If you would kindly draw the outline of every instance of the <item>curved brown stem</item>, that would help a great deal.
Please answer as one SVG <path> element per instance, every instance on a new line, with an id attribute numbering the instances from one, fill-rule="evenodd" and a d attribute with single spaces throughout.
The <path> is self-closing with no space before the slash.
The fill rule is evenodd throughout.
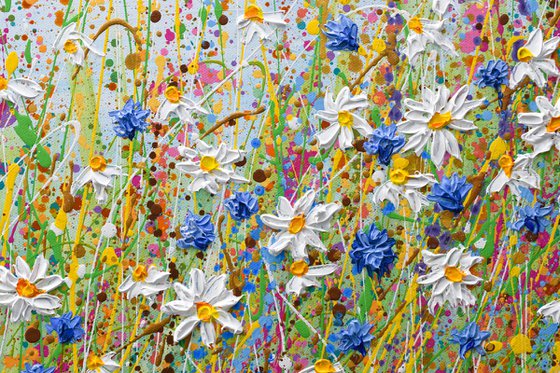
<path id="1" fill-rule="evenodd" d="M 137 33 L 139 28 L 134 27 L 124 20 L 125 19 L 116 18 L 107 21 L 103 24 L 100 27 L 95 35 L 92 39 L 94 41 L 104 32 L 114 25 L 119 25 L 127 29 L 133 36 L 135 43 L 137 47 L 141 52 L 142 48 L 142 42 Z M 74 80 L 82 67 L 78 65 L 71 79 Z M 84 55 L 84 60 L 86 60 L 90 50 L 86 48 Z"/>
<path id="2" fill-rule="evenodd" d="M 359 75 L 349 87 L 351 92 L 356 86 L 358 86 L 361 82 L 362 80 L 369 71 L 380 62 L 382 58 L 386 56 L 386 51 L 384 51 L 376 57 L 361 71 Z"/>
<path id="3" fill-rule="evenodd" d="M 212 133 L 218 129 L 226 123 L 238 119 L 238 118 L 250 115 L 256 115 L 261 113 L 265 111 L 265 106 L 261 106 L 256 109 L 252 111 L 249 110 L 236 112 L 229 115 L 221 120 L 216 122 L 216 124 L 206 131 L 199 139 L 204 139 L 208 134 Z"/>

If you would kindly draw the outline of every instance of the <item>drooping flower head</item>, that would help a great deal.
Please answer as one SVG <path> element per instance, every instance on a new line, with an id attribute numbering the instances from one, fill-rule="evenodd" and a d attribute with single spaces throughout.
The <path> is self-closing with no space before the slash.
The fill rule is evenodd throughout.
<path id="1" fill-rule="evenodd" d="M 231 217 L 236 221 L 241 221 L 249 218 L 253 215 L 258 212 L 259 208 L 258 200 L 252 196 L 249 192 L 235 192 L 233 196 L 229 198 L 224 201 L 225 208 L 229 211 Z"/>
<path id="2" fill-rule="evenodd" d="M 354 22 L 344 15 L 340 15 L 338 22 L 332 21 L 328 21 L 325 27 L 328 31 L 324 32 L 328 39 L 326 46 L 330 49 L 336 51 L 348 50 L 349 51 L 356 51 L 359 49 L 358 36 L 358 27 Z"/>
<path id="3" fill-rule="evenodd" d="M 180 228 L 180 232 L 183 237 L 177 241 L 177 246 L 183 249 L 193 247 L 199 250 L 206 250 L 216 237 L 213 224 L 212 224 L 210 215 L 205 215 L 198 217 L 189 211 L 185 219 L 185 224 Z"/>
<path id="4" fill-rule="evenodd" d="M 112 111 L 108 113 L 115 121 L 116 125 L 114 128 L 115 133 L 120 137 L 130 139 L 128 140 L 133 140 L 137 132 L 144 132 L 148 124 L 146 121 L 150 114 L 150 110 L 142 110 L 141 103 L 135 103 L 131 97 L 121 110 Z"/>
<path id="5" fill-rule="evenodd" d="M 390 164 L 391 158 L 394 154 L 396 154 L 401 150 L 405 143 L 405 137 L 396 134 L 397 128 L 395 124 L 388 126 L 382 126 L 374 130 L 370 138 L 363 145 L 367 153 L 371 155 L 377 155 L 379 163 L 386 166 Z"/>
<path id="6" fill-rule="evenodd" d="M 525 206 L 519 210 L 520 215 L 518 220 L 513 223 L 513 229 L 518 231 L 525 227 L 528 230 L 534 234 L 537 234 L 546 230 L 546 228 L 550 225 L 550 221 L 546 217 L 552 212 L 553 206 L 544 207 L 539 203 L 537 203 L 533 206 Z"/>
<path id="7" fill-rule="evenodd" d="M 347 324 L 347 329 L 339 332 L 337 336 L 339 340 L 339 349 L 343 352 L 347 352 L 350 350 L 354 350 L 360 352 L 364 357 L 367 353 L 367 348 L 369 348 L 370 344 L 374 337 L 370 332 L 374 325 L 367 323 L 361 324 L 358 320 L 354 319 Z"/>
<path id="8" fill-rule="evenodd" d="M 500 90 L 501 86 L 508 84 L 509 66 L 502 60 L 490 60 L 486 66 L 481 66 L 478 71 L 476 75 L 478 79 L 476 83 L 481 88 L 487 87 L 491 87 L 496 90 Z M 501 90 L 498 94 L 501 95 Z"/>
<path id="9" fill-rule="evenodd" d="M 25 363 L 25 369 L 20 373 L 54 373 L 55 369 L 54 367 L 48 368 L 47 368 L 40 364 L 34 364 L 32 365 L 28 363 Z"/>
<path id="10" fill-rule="evenodd" d="M 466 177 L 459 177 L 457 173 L 455 173 L 449 178 L 444 176 L 439 183 L 434 184 L 431 193 L 427 196 L 428 200 L 437 203 L 441 209 L 450 211 L 456 213 L 458 213 L 462 211 L 464 207 L 463 203 L 469 192 L 472 188 L 472 185 L 466 181 Z"/>
<path id="11" fill-rule="evenodd" d="M 82 339 L 85 333 L 81 325 L 83 319 L 78 315 L 73 317 L 72 312 L 64 313 L 61 317 L 54 317 L 50 319 L 50 323 L 46 325 L 46 329 L 48 333 L 52 333 L 54 331 L 57 333 L 59 342 L 63 344 L 74 343 Z"/>
<path id="12" fill-rule="evenodd" d="M 354 273 L 361 273 L 364 268 L 368 271 L 369 276 L 373 277 L 374 272 L 380 278 L 391 269 L 389 267 L 393 263 L 396 257 L 393 251 L 393 247 L 396 241 L 389 237 L 386 229 L 380 230 L 372 223 L 368 234 L 361 230 L 357 233 L 354 241 L 352 245 L 352 249 L 349 254 L 354 265 Z"/>
<path id="13" fill-rule="evenodd" d="M 460 357 L 465 360 L 465 353 L 473 349 L 483 356 L 487 355 L 482 345 L 485 340 L 489 338 L 491 332 L 485 331 L 481 331 L 479 327 L 475 322 L 470 322 L 463 330 L 459 331 L 456 330 L 451 332 L 452 338 L 451 336 L 450 342 L 455 343 L 460 345 L 459 349 Z"/>

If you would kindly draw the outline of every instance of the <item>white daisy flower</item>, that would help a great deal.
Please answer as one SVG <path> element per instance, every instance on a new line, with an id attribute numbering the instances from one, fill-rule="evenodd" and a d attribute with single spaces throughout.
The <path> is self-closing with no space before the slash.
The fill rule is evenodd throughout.
<path id="1" fill-rule="evenodd" d="M 76 30 L 76 24 L 74 21 L 62 29 L 55 40 L 54 49 L 58 51 L 64 50 L 65 52 L 69 53 L 74 64 L 82 66 L 85 52 L 81 44 L 95 54 L 99 56 L 104 56 L 104 53 L 93 46 L 93 40 L 88 37 L 84 34 Z"/>
<path id="2" fill-rule="evenodd" d="M 452 40 L 441 34 L 444 27 L 444 22 L 443 20 L 435 22 L 427 19 L 421 19 L 417 17 L 412 17 L 408 22 L 409 33 L 407 37 L 407 45 L 404 52 L 407 56 L 411 64 L 415 63 L 419 55 L 426 50 L 428 44 L 434 44 L 438 47 L 451 54 L 457 56 Z"/>
<path id="3" fill-rule="evenodd" d="M 553 146 L 560 151 L 560 100 L 558 100 L 554 106 L 545 96 L 540 96 L 535 99 L 539 112 L 535 113 L 519 113 L 519 122 L 531 128 L 526 133 L 522 135 L 522 139 L 526 141 L 533 146 L 535 154 L 539 154 L 549 151 Z"/>
<path id="4" fill-rule="evenodd" d="M 321 285 L 317 280 L 318 277 L 322 277 L 333 273 L 339 266 L 332 264 L 313 266 L 309 266 L 305 260 L 299 260 L 293 262 L 290 267 L 290 271 L 293 276 L 286 285 L 286 292 L 300 295 L 303 290 L 308 287 L 318 287 Z"/>
<path id="5" fill-rule="evenodd" d="M 173 284 L 178 299 L 162 305 L 161 310 L 165 313 L 184 317 L 183 321 L 178 325 L 174 332 L 174 338 L 176 342 L 181 340 L 190 335 L 195 327 L 200 324 L 202 343 L 211 348 L 216 339 L 216 329 L 220 324 L 222 329 L 227 329 L 238 335 L 243 331 L 242 324 L 229 313 L 230 308 L 237 304 L 241 297 L 234 296 L 232 291 L 226 288 L 226 275 L 212 276 L 206 280 L 204 273 L 200 269 L 193 268 L 190 273 L 190 282 L 188 286 L 178 283 Z"/>
<path id="6" fill-rule="evenodd" d="M 167 281 L 170 275 L 170 273 L 164 271 L 160 271 L 155 267 L 151 265 L 148 269 L 146 266 L 139 264 L 123 282 L 119 287 L 119 291 L 127 294 L 129 299 L 142 295 L 148 298 L 152 297 L 160 292 L 165 290 L 171 286 Z"/>
<path id="7" fill-rule="evenodd" d="M 534 154 L 528 154 L 518 155 L 514 162 L 511 156 L 505 154 L 499 159 L 498 163 L 501 169 L 498 174 L 490 183 L 487 188 L 487 193 L 499 192 L 507 185 L 515 196 L 521 196 L 521 192 L 520 187 L 540 189 L 540 176 L 532 169 L 532 165 Z"/>
<path id="8" fill-rule="evenodd" d="M 304 369 L 299 371 L 299 373 L 343 373 L 344 369 L 342 365 L 338 362 L 334 364 L 330 361 L 326 359 L 320 359 L 315 362 L 313 366 L 310 366 Z"/>
<path id="9" fill-rule="evenodd" d="M 47 293 L 59 287 L 64 281 L 60 276 L 56 275 L 47 276 L 48 262 L 41 253 L 36 259 L 32 269 L 29 266 L 20 256 L 17 257 L 15 265 L 15 274 L 4 267 L 0 266 L 0 306 L 6 307 L 11 310 L 11 322 L 18 322 L 22 320 L 29 321 L 31 317 L 31 312 L 34 311 L 42 315 L 51 315 L 55 313 L 55 309 L 61 308 L 61 300 L 56 296 Z"/>
<path id="10" fill-rule="evenodd" d="M 556 300 L 546 304 L 540 308 L 538 309 L 537 314 L 538 314 L 553 321 L 555 323 L 560 323 L 560 301 Z"/>
<path id="11" fill-rule="evenodd" d="M 247 183 L 249 180 L 238 175 L 236 175 L 231 165 L 244 159 L 245 151 L 229 149 L 226 144 L 222 143 L 216 148 L 209 145 L 199 139 L 196 144 L 196 149 L 180 146 L 179 151 L 180 155 L 186 159 L 182 162 L 177 162 L 176 167 L 186 174 L 191 175 L 194 179 L 189 187 L 190 191 L 195 192 L 204 189 L 213 194 L 217 194 L 220 185 L 225 184 L 230 181 L 238 183 Z"/>
<path id="12" fill-rule="evenodd" d="M 351 147 L 354 140 L 354 135 L 353 131 L 355 130 L 363 136 L 368 138 L 373 132 L 372 127 L 361 117 L 351 111 L 367 108 L 368 106 L 367 96 L 363 93 L 355 96 L 351 96 L 349 87 L 343 87 L 337 96 L 336 101 L 334 101 L 331 93 L 327 90 L 324 101 L 325 109 L 319 111 L 315 116 L 332 124 L 325 129 L 318 132 L 316 135 L 318 142 L 321 147 L 331 147 L 338 137 L 340 148 L 344 150 Z"/>
<path id="13" fill-rule="evenodd" d="M 194 124 L 195 122 L 193 115 L 194 113 L 201 114 L 209 114 L 209 112 L 197 103 L 185 97 L 179 89 L 175 85 L 171 85 L 166 88 L 164 95 L 164 98 L 157 111 L 155 119 L 161 122 L 165 121 L 171 117 L 178 117 L 181 122 L 184 123 Z"/>
<path id="14" fill-rule="evenodd" d="M 109 353 L 101 357 L 94 354 L 91 352 L 87 358 L 86 363 L 87 373 L 111 373 L 120 369 L 120 364 L 113 360 L 114 353 Z"/>
<path id="15" fill-rule="evenodd" d="M 442 86 L 440 90 L 433 91 L 428 88 L 422 89 L 422 102 L 406 98 L 403 103 L 408 110 L 405 114 L 405 120 L 397 125 L 399 133 L 411 135 L 403 148 L 402 153 L 413 149 L 417 155 L 421 154 L 430 139 L 431 139 L 431 159 L 438 169 L 442 166 L 445 155 L 449 154 L 456 158 L 461 159 L 458 141 L 448 128 L 461 131 L 469 131 L 478 129 L 472 122 L 464 117 L 472 110 L 482 104 L 483 100 L 467 100 L 469 88 L 465 86 L 461 87 L 451 98 L 448 87 Z"/>
<path id="16" fill-rule="evenodd" d="M 322 251 L 327 251 L 327 249 L 321 240 L 320 233 L 329 231 L 330 227 L 330 221 L 334 215 L 341 207 L 335 203 L 320 204 L 313 206 L 316 195 L 314 191 L 310 190 L 299 199 L 295 203 L 293 207 L 285 197 L 280 196 L 277 208 L 277 216 L 269 214 L 262 215 L 261 219 L 264 224 L 273 229 L 281 231 L 272 236 L 270 240 L 268 249 L 271 254 L 277 255 L 286 250 L 291 249 L 292 256 L 296 259 L 308 258 L 307 249 L 307 245 L 318 249 Z"/>
<path id="17" fill-rule="evenodd" d="M 467 287 L 481 283 L 482 279 L 472 274 L 470 270 L 472 266 L 483 261 L 483 257 L 473 256 L 465 252 L 465 247 L 461 246 L 458 248 L 453 248 L 444 254 L 435 254 L 427 250 L 422 251 L 423 259 L 424 263 L 431 269 L 429 274 L 418 277 L 417 283 L 423 285 L 432 285 L 432 293 L 428 305 L 431 313 L 435 315 L 435 310 L 436 306 L 441 306 L 447 301 L 453 308 L 471 306 L 475 304 L 476 299 Z"/>
<path id="18" fill-rule="evenodd" d="M 261 8 L 256 4 L 255 0 L 252 0 L 250 5 L 247 6 L 243 15 L 238 17 L 237 24 L 239 29 L 246 29 L 244 37 L 242 39 L 243 43 L 249 43 L 253 38 L 255 34 L 258 34 L 260 39 L 269 39 L 269 36 L 274 32 L 274 28 L 282 27 L 288 23 L 284 19 L 284 13 L 281 11 L 267 12 L 263 12 Z"/>
<path id="19" fill-rule="evenodd" d="M 120 167 L 107 165 L 105 158 L 101 156 L 93 156 L 89 163 L 89 167 L 87 167 L 77 176 L 72 185 L 70 193 L 73 195 L 86 184 L 90 181 L 92 183 L 98 202 L 103 203 L 107 200 L 107 189 L 112 186 L 112 179 L 116 176 L 121 175 L 121 171 Z"/>
<path id="20" fill-rule="evenodd" d="M 554 37 L 545 42 L 543 40 L 543 32 L 539 29 L 535 29 L 530 35 L 524 46 L 518 49 L 517 54 L 517 58 L 519 62 L 513 69 L 510 79 L 510 88 L 514 88 L 527 76 L 538 86 L 542 88 L 546 84 L 547 80 L 546 74 L 557 77 L 560 73 L 553 59 L 549 58 L 552 53 L 556 50 L 560 39 L 559 37 Z"/>
<path id="21" fill-rule="evenodd" d="M 379 205 L 385 200 L 390 201 L 397 210 L 402 198 L 406 199 L 412 211 L 418 213 L 422 207 L 429 204 L 427 197 L 419 190 L 436 182 L 434 176 L 430 174 L 422 174 L 418 172 L 411 174 L 406 169 L 410 162 L 404 158 L 397 157 L 393 162 L 393 166 L 388 173 L 388 179 L 380 185 L 373 191 L 372 198 L 374 203 Z"/>
<path id="22" fill-rule="evenodd" d="M 0 100 L 8 101 L 14 104 L 18 104 L 19 100 L 36 98 L 43 90 L 41 86 L 33 80 L 24 78 L 11 78 L 9 74 L 8 77 L 0 76 Z"/>

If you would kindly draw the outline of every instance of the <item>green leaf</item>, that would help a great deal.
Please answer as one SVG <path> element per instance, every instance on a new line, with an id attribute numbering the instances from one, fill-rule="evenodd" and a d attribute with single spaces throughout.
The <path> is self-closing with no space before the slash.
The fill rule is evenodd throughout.
<path id="1" fill-rule="evenodd" d="M 16 133 L 28 147 L 32 148 L 38 141 L 38 136 L 33 127 L 31 119 L 27 115 L 21 114 L 18 112 L 13 112 L 18 122 L 14 129 Z M 37 145 L 36 149 L 35 156 L 39 163 L 42 167 L 47 168 L 51 166 L 51 159 L 49 153 L 41 145 Z"/>
<path id="2" fill-rule="evenodd" d="M 24 54 L 25 59 L 28 64 L 29 64 L 32 62 L 31 49 L 31 40 L 28 40 L 26 46 Z"/>
<path id="3" fill-rule="evenodd" d="M 294 325 L 295 327 L 298 331 L 302 338 L 308 338 L 310 335 L 311 334 L 309 329 L 307 325 L 301 320 L 297 320 Z"/>
<path id="4" fill-rule="evenodd" d="M 215 0 L 214 10 L 216 17 L 216 18 L 220 18 L 222 16 L 223 10 L 221 3 L 219 0 Z"/>

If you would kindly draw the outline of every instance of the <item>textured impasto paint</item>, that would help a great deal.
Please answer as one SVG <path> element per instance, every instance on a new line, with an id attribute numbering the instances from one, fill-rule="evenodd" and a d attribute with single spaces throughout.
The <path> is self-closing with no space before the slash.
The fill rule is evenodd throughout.
<path id="1" fill-rule="evenodd" d="M 560 8 L 555 0 L 379 0 L 1 0 L 0 162 L 0 371 L 33 373 L 188 372 L 559 372 L 560 355 L 559 208 L 560 105 L 558 99 Z"/>

